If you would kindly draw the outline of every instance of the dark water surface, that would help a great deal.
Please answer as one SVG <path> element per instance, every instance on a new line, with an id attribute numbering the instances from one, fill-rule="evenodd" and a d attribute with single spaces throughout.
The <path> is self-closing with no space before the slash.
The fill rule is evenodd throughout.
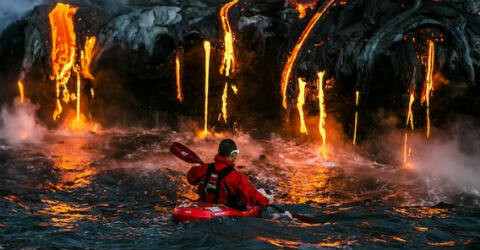
<path id="1" fill-rule="evenodd" d="M 477 197 L 467 192 L 449 188 L 447 183 L 438 186 L 434 180 L 407 170 L 366 160 L 351 153 L 337 153 L 334 161 L 323 161 L 314 151 L 319 152 L 312 146 L 276 138 L 266 141 L 259 141 L 242 134 L 234 136 L 240 147 L 241 156 L 238 162 L 241 171 L 248 175 L 257 187 L 273 192 L 281 207 L 291 211 L 311 216 L 318 220 L 318 224 L 304 224 L 266 210 L 263 218 L 227 218 L 183 224 L 172 223 L 170 214 L 177 203 L 197 198 L 193 188 L 187 184 L 185 176 L 188 166 L 173 158 L 167 150 L 172 141 L 178 140 L 192 147 L 206 160 L 213 157 L 219 139 L 199 140 L 189 133 L 173 133 L 161 130 L 151 131 L 133 131 L 112 131 L 99 135 L 75 136 L 52 134 L 47 137 L 44 143 L 13 148 L 0 142 L 0 248 L 128 248 L 151 248 L 174 249 L 184 248 L 263 249 L 291 248 L 314 249 L 327 247 L 342 248 L 430 248 L 449 247 L 474 249 L 480 247 L 480 211 Z"/>

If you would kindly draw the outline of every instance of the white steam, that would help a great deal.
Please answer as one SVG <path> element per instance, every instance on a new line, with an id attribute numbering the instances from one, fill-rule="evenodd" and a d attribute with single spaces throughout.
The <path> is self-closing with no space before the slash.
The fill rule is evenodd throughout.
<path id="1" fill-rule="evenodd" d="M 4 139 L 9 144 L 15 146 L 21 145 L 27 143 L 37 143 L 41 141 L 47 130 L 42 126 L 38 124 L 35 114 L 37 108 L 26 99 L 24 103 L 20 103 L 17 99 L 12 107 L 3 106 L 0 113 L 0 139 Z"/>
<path id="2" fill-rule="evenodd" d="M 437 139 L 431 140 L 426 143 L 415 143 L 415 150 L 414 169 L 422 176 L 426 178 L 427 183 L 431 188 L 440 187 L 445 191 L 468 194 L 480 197 L 480 156 L 476 154 L 477 150 L 471 150 L 471 147 L 476 147 L 475 143 L 467 143 L 456 138 L 457 139 Z M 471 154 L 466 152 L 465 147 L 470 148 L 469 150 L 476 153 Z M 472 134 L 473 132 L 464 131 Z"/>

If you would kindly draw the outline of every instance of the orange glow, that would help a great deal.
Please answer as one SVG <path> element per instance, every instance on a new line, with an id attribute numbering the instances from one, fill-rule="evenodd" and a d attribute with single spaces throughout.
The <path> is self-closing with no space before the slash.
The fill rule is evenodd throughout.
<path id="1" fill-rule="evenodd" d="M 181 67 L 179 55 L 175 57 L 176 73 L 176 77 L 177 95 L 177 99 L 181 102 L 183 102 L 183 98 L 181 84 Z"/>
<path id="2" fill-rule="evenodd" d="M 203 132 L 204 136 L 209 134 L 208 129 L 208 108 L 209 88 L 209 69 L 210 59 L 211 45 L 209 41 L 204 41 L 205 61 L 205 97 L 204 118 L 204 128 Z"/>
<path id="3" fill-rule="evenodd" d="M 428 51 L 427 68 L 425 86 L 424 96 L 422 98 L 422 104 L 425 100 L 426 101 L 427 109 L 427 138 L 430 137 L 430 129 L 431 125 L 430 120 L 430 98 L 432 95 L 434 89 L 433 84 L 433 76 L 435 60 L 435 45 L 433 41 L 429 39 L 428 43 L 429 47 Z"/>
<path id="4" fill-rule="evenodd" d="M 93 80 L 94 78 L 91 73 L 90 70 L 90 65 L 94 56 L 94 50 L 97 39 L 94 35 L 93 37 L 88 37 L 86 40 L 85 45 L 83 51 L 81 51 L 81 61 L 80 59 L 81 65 L 81 73 L 84 78 Z"/>
<path id="5" fill-rule="evenodd" d="M 355 117 L 354 132 L 353 141 L 353 145 L 356 145 L 357 132 L 358 118 L 358 113 L 359 99 L 360 95 L 359 91 L 356 91 L 356 95 L 355 104 L 356 108 L 355 113 Z"/>
<path id="6" fill-rule="evenodd" d="M 225 83 L 225 85 L 222 97 L 222 109 L 223 119 L 226 124 L 227 122 L 228 116 L 227 111 L 227 107 L 228 89 L 228 83 Z"/>
<path id="7" fill-rule="evenodd" d="M 411 157 L 412 148 L 408 145 L 408 131 L 405 131 L 404 139 L 404 143 L 403 156 L 404 166 L 407 168 L 412 168 L 413 166 L 410 159 Z M 412 107 L 413 104 L 415 99 L 414 94 L 414 90 L 412 87 L 410 90 L 410 96 L 408 112 L 407 116 L 406 125 L 408 127 L 410 123 L 411 130 L 414 130 L 414 125 Z"/>
<path id="8" fill-rule="evenodd" d="M 308 134 L 308 132 L 305 123 L 303 107 L 305 102 L 305 90 L 306 82 L 305 82 L 300 78 L 298 79 L 299 87 L 299 93 L 297 103 L 297 108 L 299 113 L 300 119 L 300 133 L 304 134 Z"/>
<path id="9" fill-rule="evenodd" d="M 231 87 L 235 95 L 239 94 L 238 93 L 238 87 L 237 89 L 236 85 L 232 84 Z"/>
<path id="10" fill-rule="evenodd" d="M 73 18 L 78 9 L 67 4 L 57 3 L 54 9 L 49 13 L 49 17 L 51 32 L 51 44 L 52 42 L 51 51 L 51 60 L 52 74 L 51 79 L 56 81 L 56 88 L 57 106 L 52 119 L 57 120 L 62 111 L 62 108 L 60 102 L 60 89 L 63 88 L 63 101 L 68 103 L 70 97 L 66 83 L 70 80 L 71 72 L 74 66 L 76 57 L 76 35 L 74 31 L 74 23 Z"/>
<path id="11" fill-rule="evenodd" d="M 19 91 L 20 102 L 23 103 L 24 103 L 24 85 L 22 81 L 20 79 L 17 83 Z"/>
<path id="12" fill-rule="evenodd" d="M 224 76 L 228 76 L 235 71 L 235 55 L 233 41 L 234 43 L 234 38 L 228 18 L 228 13 L 231 7 L 236 4 L 239 0 L 232 0 L 223 6 L 220 11 L 220 20 L 222 24 L 222 27 L 224 35 L 224 50 L 222 63 L 220 69 L 220 73 L 226 74 Z"/>
<path id="13" fill-rule="evenodd" d="M 322 71 L 317 73 L 318 88 L 319 108 L 320 112 L 319 117 L 319 130 L 322 140 L 322 151 L 321 149 L 322 156 L 325 160 L 327 158 L 326 137 L 326 131 L 325 127 L 327 114 L 326 111 L 325 107 L 324 88 L 324 79 L 325 71 Z"/>
<path id="14" fill-rule="evenodd" d="M 287 96 L 286 98 L 287 86 L 291 75 L 291 71 L 294 64 L 299 53 L 303 46 L 311 31 L 318 21 L 323 15 L 333 4 L 336 0 L 328 0 L 321 11 L 317 12 L 312 18 L 307 25 L 293 49 L 289 57 L 288 58 L 283 70 L 281 80 L 282 101 L 282 105 L 286 110 L 287 106 Z"/>

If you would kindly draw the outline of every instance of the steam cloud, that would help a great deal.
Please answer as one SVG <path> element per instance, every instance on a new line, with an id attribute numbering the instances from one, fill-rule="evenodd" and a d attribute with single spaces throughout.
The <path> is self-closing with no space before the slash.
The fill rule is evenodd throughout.
<path id="1" fill-rule="evenodd" d="M 0 113 L 0 138 L 5 140 L 9 144 L 15 146 L 27 143 L 36 143 L 40 142 L 47 130 L 42 126 L 38 124 L 35 115 L 36 107 L 27 100 L 25 100 L 25 103 L 15 102 L 12 107 L 4 106 Z"/>

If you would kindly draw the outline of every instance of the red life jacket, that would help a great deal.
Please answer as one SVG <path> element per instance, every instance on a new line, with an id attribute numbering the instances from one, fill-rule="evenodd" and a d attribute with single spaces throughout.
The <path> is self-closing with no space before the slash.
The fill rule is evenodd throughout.
<path id="1" fill-rule="evenodd" d="M 199 190 L 200 200 L 206 202 L 219 203 L 220 192 L 223 192 L 225 194 L 221 197 L 228 197 L 226 204 L 228 206 L 234 206 L 235 197 L 232 197 L 229 190 L 227 186 L 222 182 L 227 175 L 228 175 L 234 170 L 232 166 L 228 166 L 219 171 L 215 169 L 215 164 L 211 162 L 208 166 L 207 172 L 203 180 L 199 183 L 200 185 Z"/>

